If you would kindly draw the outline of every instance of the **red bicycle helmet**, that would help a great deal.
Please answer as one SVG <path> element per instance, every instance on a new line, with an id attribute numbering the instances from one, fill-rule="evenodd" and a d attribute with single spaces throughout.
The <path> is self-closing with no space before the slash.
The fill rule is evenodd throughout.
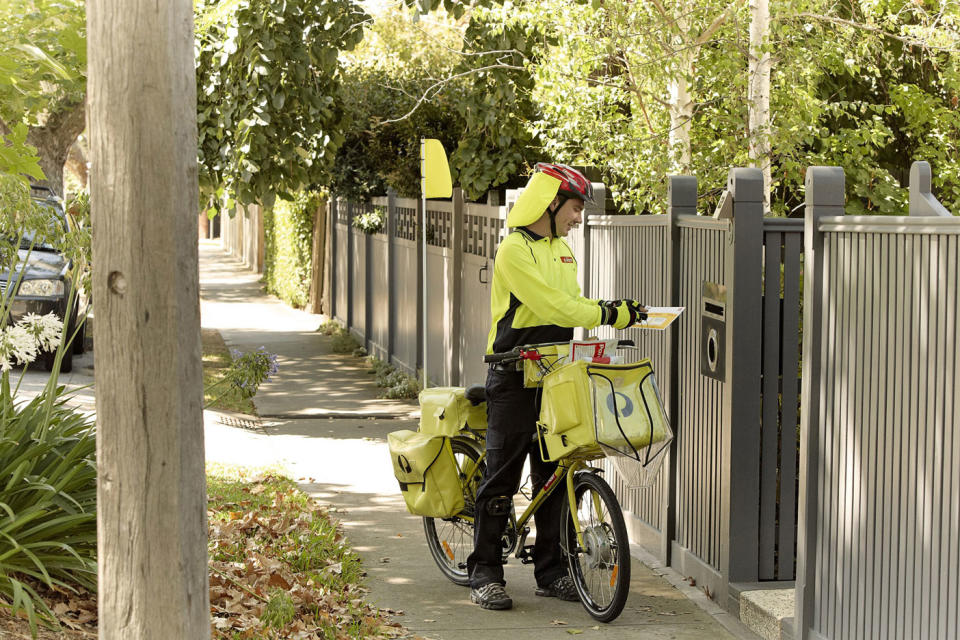
<path id="1" fill-rule="evenodd" d="M 593 189 L 591 183 L 581 172 L 566 165 L 540 162 L 535 165 L 534 171 L 545 173 L 561 181 L 558 193 L 568 198 L 576 198 L 586 202 L 594 203 Z"/>

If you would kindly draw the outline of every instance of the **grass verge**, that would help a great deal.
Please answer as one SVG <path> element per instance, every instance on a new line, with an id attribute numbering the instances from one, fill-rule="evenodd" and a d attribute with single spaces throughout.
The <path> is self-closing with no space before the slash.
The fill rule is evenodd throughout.
<path id="1" fill-rule="evenodd" d="M 243 398 L 238 389 L 230 388 L 225 384 L 213 387 L 222 379 L 232 363 L 232 358 L 229 350 L 218 330 L 201 328 L 203 370 L 204 404 L 206 408 L 232 411 L 250 415 L 256 415 L 256 409 L 252 400 Z"/>
<path id="2" fill-rule="evenodd" d="M 360 585 L 364 572 L 358 555 L 350 549 L 337 524 L 326 510 L 298 489 L 291 479 L 272 473 L 251 475 L 243 469 L 209 468 L 208 473 L 208 504 L 210 568 L 211 628 L 214 639 L 262 638 L 266 639 L 303 638 L 331 640 L 393 638 L 407 634 L 400 625 L 391 622 L 385 612 L 372 608 L 362 600 L 367 591 Z"/>
<path id="3" fill-rule="evenodd" d="M 315 640 L 383 640 L 408 636 L 406 629 L 387 618 L 391 611 L 375 609 L 364 602 L 363 570 L 359 556 L 351 550 L 338 525 L 327 510 L 298 489 L 294 481 L 271 470 L 254 470 L 210 464 L 207 470 L 209 575 L 211 616 L 211 637 L 215 640 L 278 640 L 292 638 Z M 62 624 L 60 631 L 40 626 L 38 640 L 83 640 L 97 638 L 96 597 L 82 590 L 75 594 L 64 591 L 41 593 Z M 0 608 L 0 639 L 31 639 L 27 621 Z"/>

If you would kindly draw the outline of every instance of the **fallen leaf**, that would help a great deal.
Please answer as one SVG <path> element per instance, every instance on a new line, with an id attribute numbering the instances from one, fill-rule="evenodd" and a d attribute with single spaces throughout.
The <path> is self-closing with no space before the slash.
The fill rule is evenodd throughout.
<path id="1" fill-rule="evenodd" d="M 555 619 L 551 621 L 551 624 L 559 626 L 568 624 L 567 622 L 562 620 L 556 619 Z"/>
<path id="2" fill-rule="evenodd" d="M 432 623 L 437 621 L 434 619 L 424 619 L 423 621 L 426 623 Z"/>
<path id="3" fill-rule="evenodd" d="M 568 629 L 567 632 L 568 634 L 575 635 L 582 634 L 583 632 L 582 630 L 578 629 Z"/>
<path id="4" fill-rule="evenodd" d="M 382 557 L 384 558 L 380 558 L 379 562 L 382 563 L 388 563 L 390 562 L 390 558 L 388 557 Z"/>
<path id="5" fill-rule="evenodd" d="M 269 577 L 268 585 L 272 587 L 278 587 L 284 590 L 290 590 L 291 585 L 285 578 L 278 573 L 274 573 Z"/>

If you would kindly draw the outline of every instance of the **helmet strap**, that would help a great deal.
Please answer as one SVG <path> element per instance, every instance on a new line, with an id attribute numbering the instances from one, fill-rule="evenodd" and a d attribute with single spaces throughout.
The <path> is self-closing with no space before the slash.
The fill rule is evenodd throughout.
<path id="1" fill-rule="evenodd" d="M 565 195 L 558 195 L 558 205 L 552 210 L 548 208 L 548 213 L 550 221 L 550 229 L 552 238 L 558 237 L 556 226 L 556 216 L 559 211 L 570 198 Z"/>

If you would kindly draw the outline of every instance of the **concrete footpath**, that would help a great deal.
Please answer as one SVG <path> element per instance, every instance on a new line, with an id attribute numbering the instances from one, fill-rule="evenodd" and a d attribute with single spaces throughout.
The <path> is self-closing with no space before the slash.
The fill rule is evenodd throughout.
<path id="1" fill-rule="evenodd" d="M 331 339 L 316 332 L 324 317 L 298 311 L 263 293 L 259 278 L 223 252 L 218 241 L 201 241 L 200 260 L 202 326 L 219 330 L 229 346 L 243 350 L 261 348 L 278 355 L 279 373 L 262 386 L 255 400 L 261 419 L 254 421 L 207 412 L 205 421 L 207 461 L 284 469 L 307 492 L 335 509 L 351 544 L 364 560 L 370 604 L 399 612 L 395 619 L 416 635 L 434 639 L 476 640 L 508 636 L 513 640 L 583 637 L 674 639 L 755 638 L 746 628 L 669 570 L 651 569 L 635 558 L 630 598 L 622 615 L 611 624 L 598 624 L 579 604 L 535 597 L 532 568 L 512 559 L 506 567 L 507 590 L 514 599 L 513 611 L 488 612 L 469 602 L 469 589 L 448 582 L 435 566 L 426 547 L 420 518 L 407 514 L 391 471 L 385 436 L 392 430 L 417 428 L 416 403 L 376 399 L 378 391 L 361 360 L 331 353 Z"/>

